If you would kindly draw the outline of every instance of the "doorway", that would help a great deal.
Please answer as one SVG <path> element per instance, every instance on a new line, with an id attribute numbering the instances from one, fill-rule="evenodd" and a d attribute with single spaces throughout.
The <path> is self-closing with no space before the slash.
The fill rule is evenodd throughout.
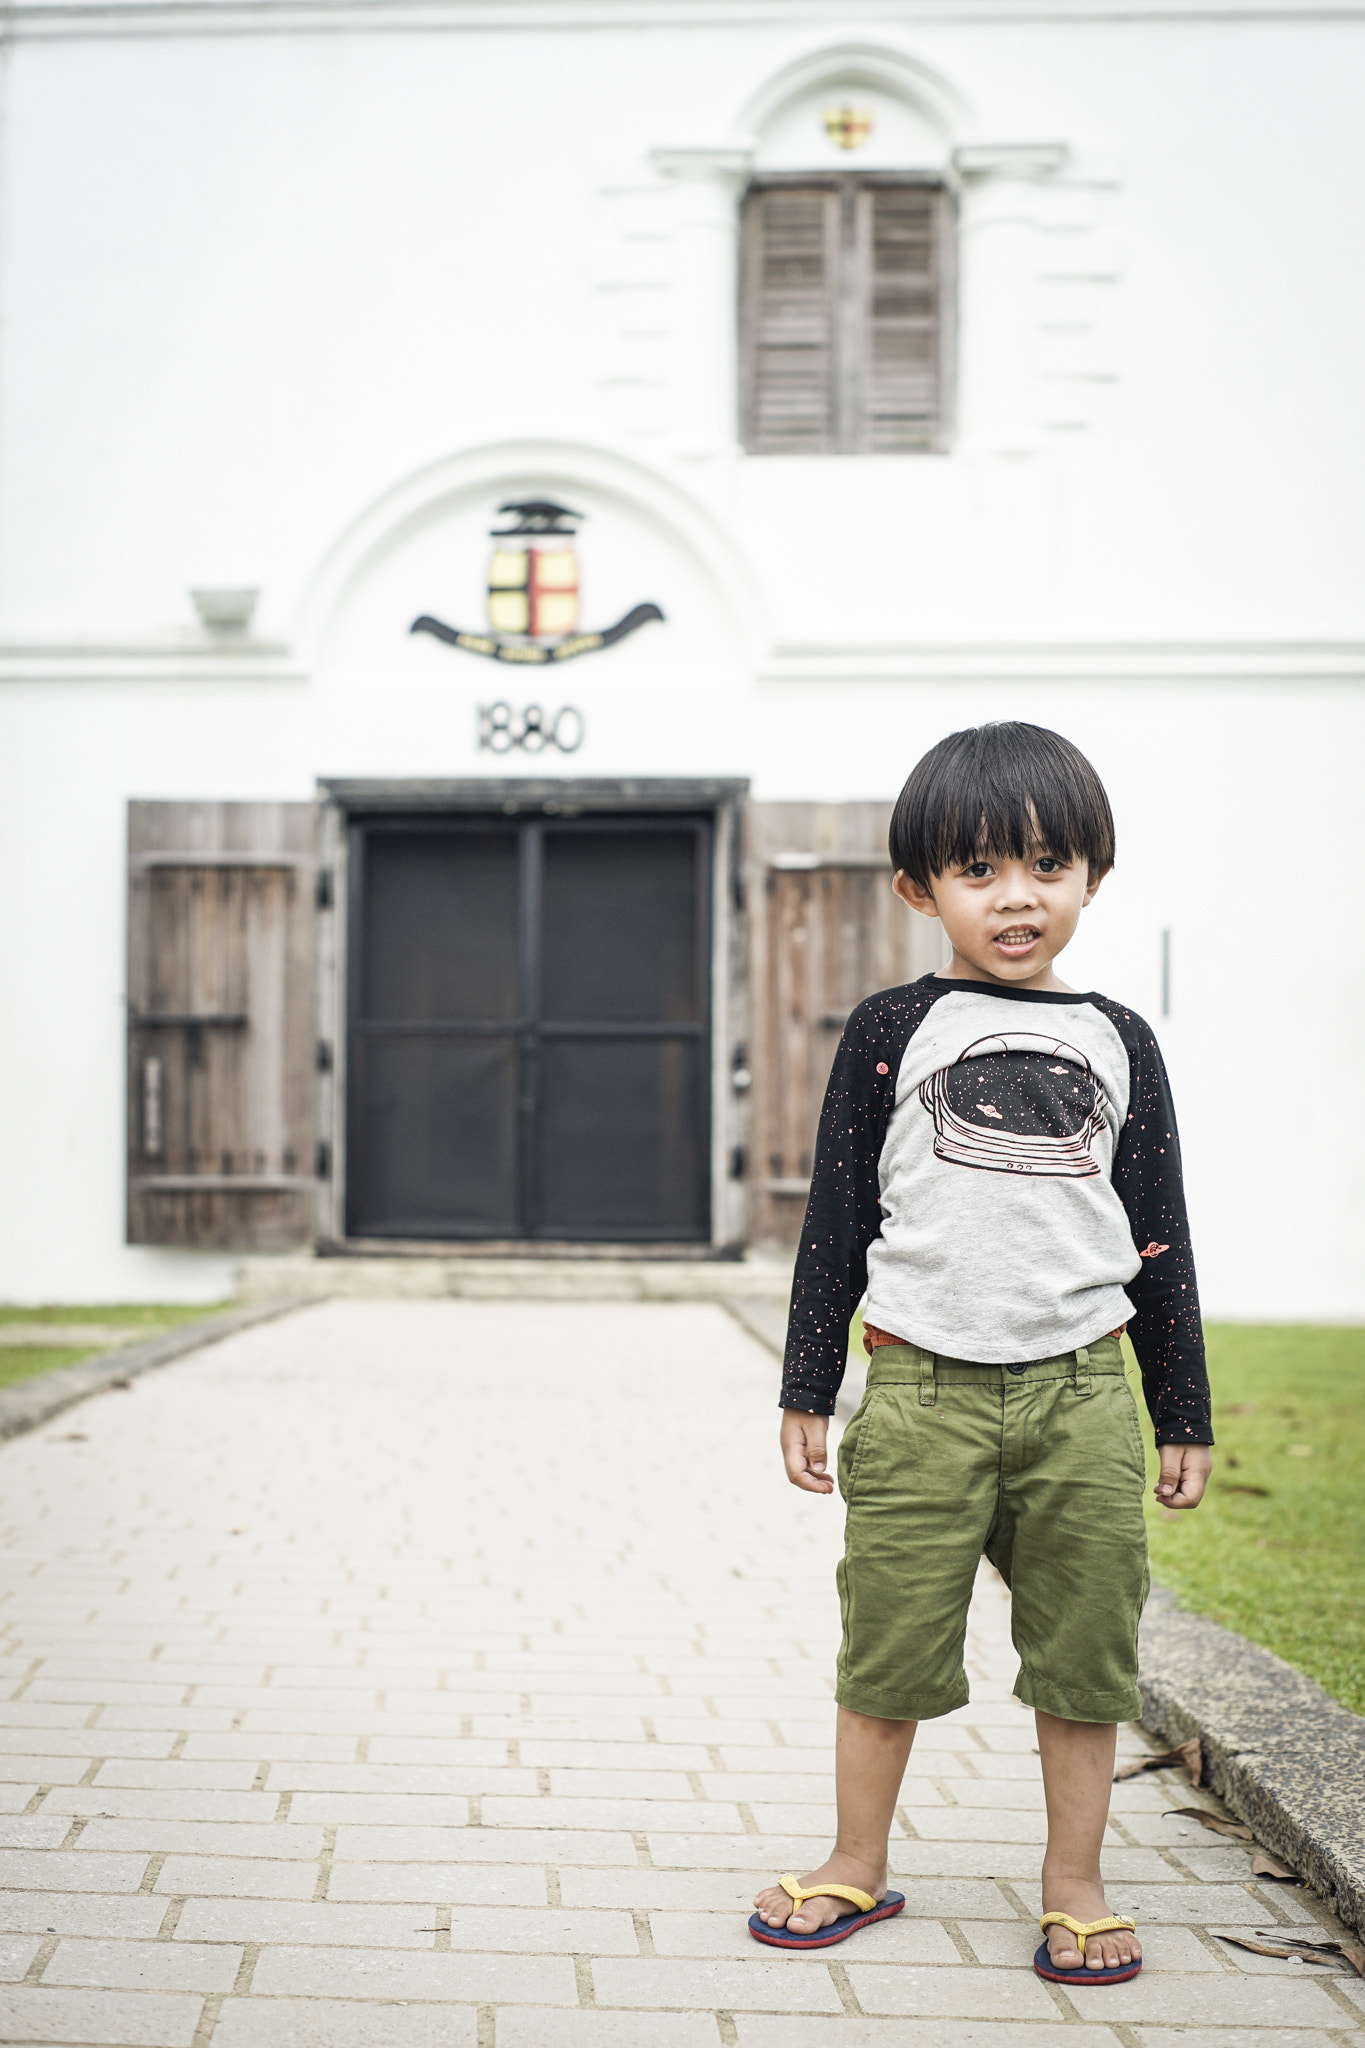
<path id="1" fill-rule="evenodd" d="M 711 816 L 679 813 L 510 818 L 487 814 L 351 817 L 348 838 L 346 1231 L 351 1238 L 705 1241 L 710 1233 Z"/>

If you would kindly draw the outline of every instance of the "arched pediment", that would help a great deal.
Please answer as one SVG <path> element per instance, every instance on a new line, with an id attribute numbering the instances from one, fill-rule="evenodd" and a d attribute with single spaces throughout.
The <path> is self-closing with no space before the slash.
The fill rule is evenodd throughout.
<path id="1" fill-rule="evenodd" d="M 969 111 L 960 96 L 936 71 L 896 50 L 872 43 L 848 42 L 816 48 L 782 67 L 752 93 L 735 118 L 733 140 L 750 150 L 755 171 L 830 168 L 936 168 L 944 165 L 970 125 Z M 841 149 L 825 130 L 825 113 L 847 103 L 872 116 L 870 132 L 856 150 Z"/>

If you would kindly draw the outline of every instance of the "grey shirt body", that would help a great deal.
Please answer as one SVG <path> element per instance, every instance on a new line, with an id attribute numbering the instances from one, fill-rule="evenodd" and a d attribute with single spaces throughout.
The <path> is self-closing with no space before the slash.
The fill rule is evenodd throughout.
<path id="1" fill-rule="evenodd" d="M 1134 1311 L 1125 1287 L 1141 1269 L 1129 1218 L 1112 1182 L 1114 1151 L 1129 1109 L 1129 1054 L 1111 1020 L 1085 999 L 1061 1005 L 1026 1002 L 961 983 L 936 1001 L 905 1046 L 878 1168 L 882 1230 L 867 1248 L 867 1322 L 942 1355 L 1001 1365 L 1044 1358 L 1079 1347 L 1124 1324 Z"/>

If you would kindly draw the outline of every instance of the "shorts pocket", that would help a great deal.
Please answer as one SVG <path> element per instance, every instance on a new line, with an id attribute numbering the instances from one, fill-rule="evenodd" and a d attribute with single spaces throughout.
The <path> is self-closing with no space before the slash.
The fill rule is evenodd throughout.
<path id="1" fill-rule="evenodd" d="M 841 1440 L 837 1460 L 839 1490 L 845 1503 L 851 1504 L 856 1490 L 859 1472 L 872 1434 L 876 1413 L 883 1400 L 882 1390 L 874 1387 L 868 1389 Z"/>

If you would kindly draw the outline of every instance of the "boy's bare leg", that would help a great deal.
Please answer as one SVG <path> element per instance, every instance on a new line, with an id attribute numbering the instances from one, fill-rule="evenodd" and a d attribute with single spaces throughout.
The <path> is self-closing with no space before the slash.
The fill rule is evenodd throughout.
<path id="1" fill-rule="evenodd" d="M 825 1880 L 855 1887 L 880 1900 L 886 1889 L 889 1829 L 918 1723 L 873 1718 L 839 1707 L 836 1734 L 836 1784 L 838 1827 L 835 1849 L 823 1864 L 798 1879 L 803 1888 Z M 829 1897 L 814 1898 L 794 1912 L 790 1897 L 779 1885 L 759 1891 L 753 1903 L 765 1923 L 800 1933 L 809 1933 L 857 1909 L 846 1901 Z"/>
<path id="2" fill-rule="evenodd" d="M 1100 1873 L 1100 1847 L 1109 1809 L 1117 1730 L 1115 1725 L 1064 1720 L 1039 1710 L 1035 1714 L 1048 1818 L 1048 1838 L 1042 1873 L 1043 1911 L 1063 1911 L 1083 1923 L 1109 1916 Z M 1092 1970 L 1123 1964 L 1141 1957 L 1141 1945 L 1135 1935 L 1115 1931 L 1088 1940 L 1084 1960 Z M 1081 1958 L 1076 1939 L 1066 1928 L 1053 1925 L 1046 1933 L 1051 1959 L 1058 1969 L 1081 1968 Z"/>

